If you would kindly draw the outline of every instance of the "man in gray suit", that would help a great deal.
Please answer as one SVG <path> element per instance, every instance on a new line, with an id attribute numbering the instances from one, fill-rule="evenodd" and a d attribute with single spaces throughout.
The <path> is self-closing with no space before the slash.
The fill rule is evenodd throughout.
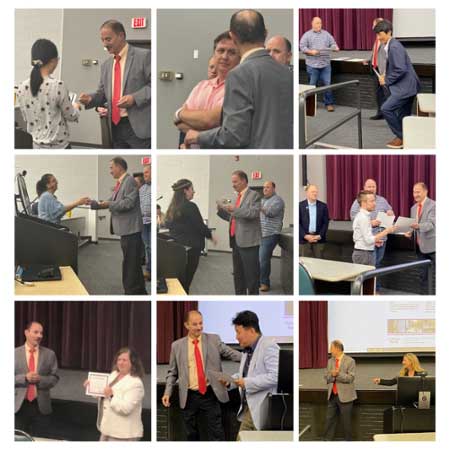
<path id="1" fill-rule="evenodd" d="M 111 220 L 110 229 L 111 233 L 120 236 L 121 249 L 123 254 L 122 271 L 122 281 L 125 295 L 146 295 L 145 283 L 141 266 L 143 245 L 141 234 L 143 227 L 143 222 L 141 213 L 138 188 L 136 182 L 132 176 L 127 173 L 128 166 L 125 160 L 120 157 L 115 157 L 110 162 L 110 172 L 113 178 L 117 180 L 112 196 L 108 201 L 97 202 L 92 202 L 95 209 L 109 209 L 111 216 Z"/>
<path id="2" fill-rule="evenodd" d="M 204 415 L 207 421 L 208 433 L 208 440 L 221 441 L 225 439 L 223 427 L 220 403 L 225 403 L 229 401 L 228 392 L 219 379 L 217 374 L 222 372 L 221 359 L 227 359 L 237 362 L 241 361 L 241 353 L 229 347 L 223 343 L 218 335 L 203 333 L 203 319 L 200 311 L 188 311 L 185 317 L 184 325 L 188 332 L 187 336 L 172 342 L 168 372 L 166 378 L 166 386 L 162 400 L 163 406 L 168 407 L 175 383 L 178 379 L 179 402 L 183 417 L 188 441 L 199 441 L 198 416 Z"/>
<path id="3" fill-rule="evenodd" d="M 260 275 L 259 248 L 261 241 L 261 228 L 260 221 L 261 199 L 258 193 L 252 190 L 248 187 L 248 178 L 245 172 L 238 170 L 232 173 L 231 179 L 233 188 L 237 193 L 237 198 L 235 203 L 218 203 L 218 216 L 229 222 L 229 230 L 230 246 L 232 250 L 234 285 L 236 295 L 259 295 L 259 279 Z"/>
<path id="4" fill-rule="evenodd" d="M 333 440 L 337 424 L 339 420 L 339 415 L 341 416 L 344 432 L 344 437 L 346 441 L 352 441 L 352 412 L 353 402 L 357 397 L 354 384 L 355 374 L 355 363 L 354 359 L 344 354 L 344 347 L 342 342 L 338 340 L 333 340 L 330 346 L 331 357 L 328 362 L 325 378 L 328 386 L 328 405 L 326 423 L 326 427 L 324 437 L 325 440 Z"/>
<path id="5" fill-rule="evenodd" d="M 43 327 L 39 322 L 33 321 L 27 325 L 24 333 L 26 340 L 25 344 L 15 349 L 15 428 L 34 435 L 38 433 L 38 429 L 43 427 L 45 421 L 44 418 L 52 412 L 50 389 L 54 387 L 59 379 L 57 372 L 58 368 L 55 353 L 51 350 L 40 345 L 43 337 Z"/>
<path id="6" fill-rule="evenodd" d="M 121 22 L 114 20 L 108 20 L 100 27 L 101 40 L 106 50 L 114 56 L 101 65 L 100 83 L 96 92 L 89 94 L 81 93 L 79 100 L 87 109 L 97 107 L 101 115 L 108 115 L 109 122 L 111 129 L 113 148 L 151 148 L 151 55 L 149 50 L 132 46 L 127 43 L 125 29 Z"/>
<path id="7" fill-rule="evenodd" d="M 411 208 L 410 217 L 416 219 L 416 222 L 410 227 L 414 230 L 405 235 L 410 238 L 414 237 L 416 245 L 416 253 L 419 260 L 430 260 L 432 264 L 433 279 L 435 274 L 436 254 L 436 247 L 435 243 L 436 233 L 435 215 L 436 211 L 436 206 L 434 201 L 428 197 L 428 189 L 425 183 L 419 182 L 413 186 L 413 196 L 416 203 Z M 428 271 L 424 268 L 421 272 L 421 293 L 427 293 L 427 285 L 428 279 L 427 275 Z"/>
<path id="8" fill-rule="evenodd" d="M 293 75 L 287 66 L 277 63 L 264 47 L 267 32 L 262 14 L 253 10 L 242 10 L 233 14 L 230 23 L 230 35 L 238 48 L 241 55 L 240 65 L 231 70 L 226 78 L 222 123 L 220 127 L 201 132 L 190 130 L 185 137 L 185 145 L 199 144 L 201 148 L 214 148 L 289 149 L 293 148 Z"/>

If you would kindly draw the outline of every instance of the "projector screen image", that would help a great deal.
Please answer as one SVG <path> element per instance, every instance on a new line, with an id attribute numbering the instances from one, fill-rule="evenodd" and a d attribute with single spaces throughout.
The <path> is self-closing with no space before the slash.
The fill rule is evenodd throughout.
<path id="1" fill-rule="evenodd" d="M 279 343 L 293 343 L 293 302 L 284 301 L 272 302 L 244 302 L 198 301 L 198 309 L 203 314 L 204 331 L 208 333 L 214 333 L 219 334 L 223 342 L 230 344 L 237 344 L 234 327 L 231 322 L 237 313 L 244 310 L 250 310 L 254 312 L 258 315 L 260 327 L 263 335 L 274 338 Z"/>
<path id="2" fill-rule="evenodd" d="M 426 38 L 435 37 L 435 9 L 411 9 L 403 8 L 401 9 L 394 9 L 393 14 L 393 35 L 397 38 Z"/>
<path id="3" fill-rule="evenodd" d="M 350 353 L 422 352 L 435 351 L 435 302 L 428 302 L 394 301 L 396 302 L 328 302 L 328 334 L 329 342 L 335 339 L 341 340 L 344 344 L 345 352 Z"/>

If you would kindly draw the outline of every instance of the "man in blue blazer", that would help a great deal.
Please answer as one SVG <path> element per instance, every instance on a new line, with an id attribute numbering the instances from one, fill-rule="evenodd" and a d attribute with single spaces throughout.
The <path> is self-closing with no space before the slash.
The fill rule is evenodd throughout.
<path id="1" fill-rule="evenodd" d="M 395 138 L 387 144 L 388 148 L 399 149 L 403 147 L 403 137 L 402 122 L 404 117 L 411 115 L 414 100 L 420 88 L 420 82 L 409 57 L 405 49 L 401 43 L 392 37 L 392 23 L 384 19 L 373 28 L 387 55 L 386 72 L 379 76 L 380 85 L 391 94 L 383 104 L 381 108 L 382 113 L 388 124 L 395 136 Z"/>
<path id="2" fill-rule="evenodd" d="M 299 236 L 300 252 L 301 256 L 319 258 L 323 258 L 325 244 L 329 221 L 328 207 L 325 203 L 318 200 L 318 189 L 316 185 L 311 184 L 306 187 L 306 199 L 299 203 Z"/>
<path id="3" fill-rule="evenodd" d="M 253 431 L 267 429 L 269 421 L 269 395 L 277 392 L 279 357 L 279 347 L 272 338 L 262 336 L 258 317 L 254 312 L 246 310 L 238 313 L 232 321 L 236 332 L 236 338 L 243 349 L 243 355 L 241 360 L 239 373 L 234 375 L 235 383 L 239 388 L 241 404 L 237 417 L 241 423 L 239 431 Z"/>

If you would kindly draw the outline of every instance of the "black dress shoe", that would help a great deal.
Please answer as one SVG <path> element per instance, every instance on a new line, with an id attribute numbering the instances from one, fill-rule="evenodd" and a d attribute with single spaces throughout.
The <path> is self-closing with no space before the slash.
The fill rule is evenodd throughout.
<path id="1" fill-rule="evenodd" d="M 378 113 L 375 115 L 370 117 L 370 120 L 382 120 L 384 118 L 382 114 Z"/>

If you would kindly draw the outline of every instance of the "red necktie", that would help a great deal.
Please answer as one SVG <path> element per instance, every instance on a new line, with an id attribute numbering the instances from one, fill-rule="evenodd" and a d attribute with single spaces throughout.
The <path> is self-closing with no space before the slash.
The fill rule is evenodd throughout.
<path id="1" fill-rule="evenodd" d="M 119 54 L 114 56 L 115 61 L 114 68 L 114 84 L 113 88 L 112 109 L 112 121 L 116 126 L 120 120 L 120 110 L 117 104 L 121 96 L 121 71 L 120 60 L 121 58 Z"/>
<path id="2" fill-rule="evenodd" d="M 194 353 L 196 364 L 197 373 L 198 381 L 198 385 L 200 394 L 204 395 L 206 392 L 207 388 L 205 375 L 203 367 L 202 359 L 198 345 L 199 340 L 195 339 L 194 341 L 193 339 L 194 349 Z"/>
<path id="3" fill-rule="evenodd" d="M 373 49 L 372 64 L 373 68 L 377 68 L 377 63 L 378 51 L 380 43 L 378 39 L 376 39 L 374 44 Z"/>
<path id="4" fill-rule="evenodd" d="M 422 213 L 422 203 L 420 203 L 418 204 L 417 213 L 417 222 L 418 224 Z M 416 240 L 418 246 L 419 244 L 419 230 L 416 230 Z"/>
<path id="5" fill-rule="evenodd" d="M 33 384 L 29 384 L 27 388 L 26 397 L 29 402 L 32 402 L 36 397 L 36 386 Z M 33 347 L 31 350 L 30 348 L 30 354 L 28 364 L 28 368 L 29 372 L 35 372 L 35 360 L 34 356 L 35 350 Z"/>
<path id="6" fill-rule="evenodd" d="M 120 188 L 120 181 L 117 181 L 117 182 L 114 188 L 113 193 L 113 199 L 114 201 Z"/>
<path id="7" fill-rule="evenodd" d="M 234 216 L 231 220 L 230 229 L 230 236 L 233 237 L 235 236 L 235 230 L 236 224 L 235 225 L 235 220 Z M 240 205 L 241 197 L 241 193 L 239 193 L 236 201 L 235 206 L 237 209 Z"/>
<path id="8" fill-rule="evenodd" d="M 332 390 L 335 395 L 337 395 L 338 390 L 337 389 L 336 381 L 334 381 Z M 339 359 L 336 358 L 335 361 L 335 369 L 337 370 L 339 367 Z"/>

